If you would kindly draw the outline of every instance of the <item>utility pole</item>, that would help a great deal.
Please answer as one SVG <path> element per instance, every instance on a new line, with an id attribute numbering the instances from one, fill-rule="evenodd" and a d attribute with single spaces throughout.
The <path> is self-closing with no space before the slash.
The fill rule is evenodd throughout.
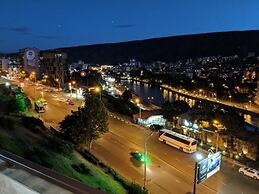
<path id="1" fill-rule="evenodd" d="M 194 173 L 195 171 L 194 179 L 193 192 L 193 194 L 196 194 L 197 178 L 197 174 L 198 170 L 197 171 L 198 165 L 197 161 L 196 163 L 195 161 L 195 166 Z"/>
<path id="2" fill-rule="evenodd" d="M 147 160 L 147 142 L 149 139 L 154 133 L 152 132 L 149 136 L 145 138 L 144 149 L 144 158 L 145 156 L 144 161 L 144 189 L 146 189 L 146 174 Z"/>

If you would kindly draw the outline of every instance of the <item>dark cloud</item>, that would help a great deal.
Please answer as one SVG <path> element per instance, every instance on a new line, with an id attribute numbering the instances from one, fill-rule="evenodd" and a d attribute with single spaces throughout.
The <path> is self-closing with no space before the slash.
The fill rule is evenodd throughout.
<path id="1" fill-rule="evenodd" d="M 57 36 L 45 35 L 38 35 L 40 36 L 36 36 L 43 39 L 53 40 L 54 39 L 58 39 L 58 37 Z"/>
<path id="2" fill-rule="evenodd" d="M 114 28 L 130 28 L 134 26 L 135 25 L 129 24 L 116 24 L 118 25 L 113 25 Z"/>
<path id="3" fill-rule="evenodd" d="M 24 35 L 29 34 L 30 34 L 31 30 L 30 28 L 26 27 L 0 27 L 0 29 L 7 30 L 8 31 L 15 32 L 21 34 L 26 34 Z"/>
<path id="4" fill-rule="evenodd" d="M 7 28 L 8 31 L 11 31 L 23 34 L 29 34 L 31 31 L 31 29 L 26 27 L 14 27 L 12 28 Z"/>

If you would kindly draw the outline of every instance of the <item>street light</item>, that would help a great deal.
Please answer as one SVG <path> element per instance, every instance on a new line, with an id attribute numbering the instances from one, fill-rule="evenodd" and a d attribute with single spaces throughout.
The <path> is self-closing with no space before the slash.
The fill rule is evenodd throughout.
<path id="1" fill-rule="evenodd" d="M 58 82 L 58 91 L 60 88 L 60 80 L 58 78 L 54 80 L 57 82 Z"/>
<path id="2" fill-rule="evenodd" d="M 72 85 L 75 85 L 75 88 L 77 89 L 76 87 L 76 81 L 72 81 L 70 84 L 71 85 L 71 95 L 72 95 Z M 76 93 L 76 99 L 77 99 L 77 93 Z M 72 83 L 72 85 L 71 84 Z"/>
<path id="3" fill-rule="evenodd" d="M 69 85 L 70 95 L 70 99 L 72 96 L 72 87 L 70 81 L 68 85 Z"/>
<path id="4" fill-rule="evenodd" d="M 44 99 L 44 93 L 45 92 L 41 91 L 42 98 Z"/>
<path id="5" fill-rule="evenodd" d="M 99 93 L 99 98 L 101 101 L 101 91 L 100 87 L 96 87 L 95 90 L 96 93 Z"/>
<path id="6" fill-rule="evenodd" d="M 141 111 L 140 100 L 141 99 L 137 98 L 135 100 L 136 103 L 139 108 L 139 119 L 141 119 Z"/>
<path id="7" fill-rule="evenodd" d="M 203 158 L 202 154 L 198 152 L 198 153 L 195 154 L 195 158 L 199 161 L 203 159 Z"/>
<path id="8" fill-rule="evenodd" d="M 230 103 L 231 101 L 232 96 L 230 94 L 229 97 Z"/>
<path id="9" fill-rule="evenodd" d="M 198 161 L 195 162 L 195 165 L 194 174 L 195 172 L 194 177 L 194 181 L 193 190 L 193 194 L 196 194 L 196 188 L 197 184 L 198 172 L 197 167 L 198 169 L 198 162 L 202 160 L 203 158 L 203 156 L 199 153 L 198 152 L 195 156 L 195 157 Z"/>
<path id="10" fill-rule="evenodd" d="M 145 158 L 144 163 L 144 189 L 146 189 L 146 174 L 147 160 L 147 142 L 149 139 L 154 133 L 153 131 L 149 136 L 145 138 L 144 151 Z"/>
<path id="11" fill-rule="evenodd" d="M 204 90 L 200 89 L 199 90 L 199 95 L 201 96 L 202 95 L 202 91 Z"/>

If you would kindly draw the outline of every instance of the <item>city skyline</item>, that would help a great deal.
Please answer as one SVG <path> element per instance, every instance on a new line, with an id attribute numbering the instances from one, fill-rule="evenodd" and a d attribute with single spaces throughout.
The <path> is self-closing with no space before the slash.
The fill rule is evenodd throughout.
<path id="1" fill-rule="evenodd" d="M 187 3 L 187 1 L 165 1 L 161 2 L 149 1 L 135 2 L 129 1 L 117 3 L 115 1 L 109 2 L 95 1 L 97 2 L 81 1 L 75 3 L 71 1 L 63 1 L 61 6 L 59 2 L 43 1 L 39 2 L 27 1 L 2 1 L 1 3 L 4 8 L 0 14 L 3 19 L 0 25 L 0 52 L 17 52 L 19 48 L 30 47 L 36 47 L 43 50 L 47 49 L 71 46 L 96 44 L 103 43 L 120 42 L 178 35 L 228 31 L 254 30 L 259 29 L 259 22 L 254 19 L 259 17 L 259 13 L 256 12 L 259 3 L 255 1 L 244 2 L 246 1 L 225 2 L 221 1 L 210 3 L 201 0 L 195 3 Z"/>

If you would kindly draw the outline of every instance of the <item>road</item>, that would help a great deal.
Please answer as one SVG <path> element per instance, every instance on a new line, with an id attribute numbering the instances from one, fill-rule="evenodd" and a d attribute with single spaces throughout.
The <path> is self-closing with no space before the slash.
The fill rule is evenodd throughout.
<path id="1" fill-rule="evenodd" d="M 148 188 L 150 192 L 159 194 L 168 193 L 185 194 L 192 191 L 194 171 L 195 154 L 186 154 L 162 143 L 158 141 L 158 135 L 154 134 L 150 139 L 148 143 L 148 152 L 151 161 L 147 169 Z M 110 132 L 106 134 L 101 138 L 94 142 L 93 147 L 93 153 L 102 160 L 104 161 L 130 180 L 143 185 L 143 165 L 138 163 L 130 158 L 130 151 L 135 150 L 143 151 L 144 138 L 150 133 L 150 131 L 118 119 L 110 116 L 109 121 L 109 126 Z M 242 176 L 237 172 L 238 168 L 237 166 L 233 167 L 228 163 L 223 161 L 221 171 L 201 184 L 197 188 L 197 194 L 212 194 L 216 193 L 227 194 L 259 194 L 259 182 L 246 177 Z M 65 116 L 71 112 L 71 109 L 76 110 L 81 103 L 80 101 L 75 101 L 76 105 L 72 106 L 58 100 L 68 94 L 58 93 L 55 98 L 52 93 L 44 93 L 44 97 L 48 102 L 46 113 L 41 114 L 41 117 L 46 123 L 58 126 L 58 124 Z M 41 93 L 32 86 L 25 85 L 24 90 L 31 98 L 41 97 Z"/>

